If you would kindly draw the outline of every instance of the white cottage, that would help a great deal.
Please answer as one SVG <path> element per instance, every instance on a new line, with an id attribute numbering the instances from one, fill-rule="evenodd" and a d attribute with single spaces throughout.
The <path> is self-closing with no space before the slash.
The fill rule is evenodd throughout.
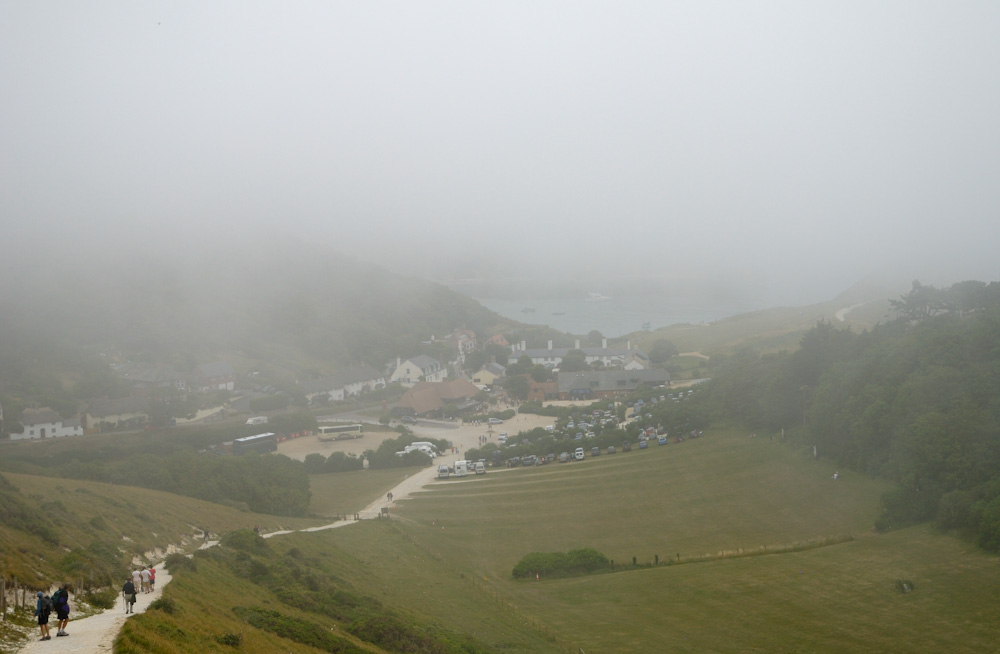
<path id="1" fill-rule="evenodd" d="M 83 430 L 81 421 L 77 419 L 64 419 L 54 410 L 47 407 L 26 409 L 22 412 L 19 421 L 23 427 L 23 433 L 10 433 L 11 440 L 43 439 L 83 435 Z"/>

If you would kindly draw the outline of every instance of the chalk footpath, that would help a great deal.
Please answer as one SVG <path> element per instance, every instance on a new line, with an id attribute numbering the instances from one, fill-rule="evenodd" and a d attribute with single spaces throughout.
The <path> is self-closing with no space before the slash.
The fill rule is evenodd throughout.
<path id="1" fill-rule="evenodd" d="M 89 654 L 112 651 L 112 644 L 124 622 L 132 616 L 144 612 L 151 602 L 160 597 L 163 588 L 171 579 L 167 570 L 161 564 L 156 566 L 156 576 L 155 591 L 151 593 L 139 593 L 132 614 L 126 614 L 120 592 L 115 608 L 81 619 L 75 619 L 75 606 L 74 595 L 70 597 L 70 620 L 66 628 L 69 637 L 56 637 L 56 617 L 54 611 L 50 617 L 49 624 L 52 636 L 51 640 L 42 642 L 36 625 L 29 643 L 19 650 L 19 654 L 42 654 L 54 652 L 78 652 L 82 654 Z"/>

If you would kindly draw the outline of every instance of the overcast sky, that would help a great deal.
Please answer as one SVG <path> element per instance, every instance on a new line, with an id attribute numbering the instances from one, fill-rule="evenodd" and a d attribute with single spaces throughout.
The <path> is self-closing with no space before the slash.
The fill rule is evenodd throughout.
<path id="1" fill-rule="evenodd" d="M 0 4 L 0 221 L 7 246 L 37 258 L 102 256 L 125 250 L 180 255 L 194 244 L 262 252 L 277 238 L 315 244 L 422 275 L 600 276 L 717 274 L 774 289 L 775 301 L 827 298 L 868 274 L 886 271 L 938 285 L 966 279 L 996 280 L 1000 225 L 1000 2 L 579 2 L 52 2 L 28 0 Z"/>

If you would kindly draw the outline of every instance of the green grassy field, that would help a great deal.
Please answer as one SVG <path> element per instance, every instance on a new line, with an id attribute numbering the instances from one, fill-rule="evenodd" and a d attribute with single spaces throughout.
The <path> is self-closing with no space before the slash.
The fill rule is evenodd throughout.
<path id="1" fill-rule="evenodd" d="M 343 515 L 359 511 L 376 499 L 382 497 L 392 488 L 408 475 L 419 470 L 416 468 L 396 468 L 392 469 L 373 470 L 310 475 L 310 489 L 312 493 L 309 511 L 314 514 L 324 516 Z"/>
<path id="2" fill-rule="evenodd" d="M 1000 640 L 1000 610 L 992 600 L 1000 582 L 995 560 L 958 541 L 922 527 L 879 536 L 870 531 L 885 484 L 849 473 L 833 482 L 829 464 L 811 460 L 766 439 L 716 433 L 701 440 L 590 459 L 585 462 L 506 471 L 439 487 L 400 507 L 401 528 L 437 560 L 445 562 L 458 574 L 481 581 L 527 618 L 549 628 L 560 643 L 573 643 L 588 651 L 643 652 L 660 651 L 940 651 L 984 651 Z M 510 570 L 525 553 L 563 550 L 594 546 L 626 571 L 571 579 L 514 582 Z M 895 588 L 896 579 L 911 579 L 917 590 L 906 595 Z M 851 537 L 840 544 L 808 548 L 830 537 Z M 760 555 L 762 545 L 774 551 L 786 547 L 787 553 Z"/>
<path id="3" fill-rule="evenodd" d="M 490 472 L 485 476 L 439 483 L 399 505 L 391 521 L 371 520 L 333 530 L 276 537 L 267 541 L 277 562 L 295 560 L 347 589 L 375 600 L 408 624 L 468 634 L 497 652 L 570 654 L 580 652 L 873 652 L 993 652 L 1000 639 L 1000 611 L 995 600 L 1000 586 L 997 558 L 924 525 L 881 535 L 871 531 L 885 483 L 842 470 L 834 482 L 830 465 L 765 438 L 713 431 L 701 439 L 562 464 Z M 233 652 L 225 637 L 240 634 L 243 652 L 313 652 L 317 649 L 250 626 L 232 610 L 232 605 L 257 606 L 308 619 L 322 631 L 341 634 L 349 625 L 326 616 L 300 611 L 213 559 L 197 559 L 197 574 L 179 574 L 164 592 L 177 605 L 174 614 L 155 611 L 130 619 L 115 652 Z M 170 496 L 120 487 L 63 481 L 66 507 L 85 523 L 104 502 L 120 502 L 121 513 L 154 513 L 159 531 L 179 530 L 206 518 L 216 531 L 260 522 L 267 528 L 305 526 L 309 524 L 242 513 L 189 499 L 168 507 Z M 615 572 L 573 578 L 514 581 L 510 573 L 515 564 L 529 552 L 564 551 L 581 547 L 594 547 L 615 561 Z M 314 476 L 315 511 L 338 504 L 362 506 L 381 496 L 406 470 Z M 40 501 L 50 501 L 54 491 L 38 478 L 9 475 L 22 490 Z M 147 526 L 122 522 L 116 529 L 140 533 Z M 911 580 L 913 592 L 901 593 L 896 581 Z"/>

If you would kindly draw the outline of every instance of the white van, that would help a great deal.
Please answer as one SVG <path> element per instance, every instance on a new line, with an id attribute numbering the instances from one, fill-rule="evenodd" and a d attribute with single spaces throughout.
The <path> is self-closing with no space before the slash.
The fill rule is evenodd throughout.
<path id="1" fill-rule="evenodd" d="M 268 422 L 268 418 L 265 416 L 259 416 L 257 417 L 252 417 L 246 420 L 246 425 L 256 425 L 265 424 Z"/>
<path id="2" fill-rule="evenodd" d="M 579 461 L 585 460 L 585 452 L 583 448 L 579 446 L 574 452 L 574 458 Z"/>
<path id="3" fill-rule="evenodd" d="M 404 448 L 403 453 L 408 453 L 414 451 L 418 451 L 422 452 L 432 458 L 434 458 L 437 456 L 437 452 L 431 447 L 424 445 L 411 444 Z"/>
<path id="4" fill-rule="evenodd" d="M 476 475 L 485 474 L 486 472 L 485 464 L 481 460 L 475 463 L 474 471 Z"/>
<path id="5" fill-rule="evenodd" d="M 450 472 L 450 468 L 446 465 L 440 465 L 438 468 L 437 478 L 441 479 L 445 479 L 449 478 Z"/>
<path id="6" fill-rule="evenodd" d="M 458 476 L 468 476 L 468 467 L 470 462 L 466 460 L 455 461 L 454 467 L 455 475 Z"/>

